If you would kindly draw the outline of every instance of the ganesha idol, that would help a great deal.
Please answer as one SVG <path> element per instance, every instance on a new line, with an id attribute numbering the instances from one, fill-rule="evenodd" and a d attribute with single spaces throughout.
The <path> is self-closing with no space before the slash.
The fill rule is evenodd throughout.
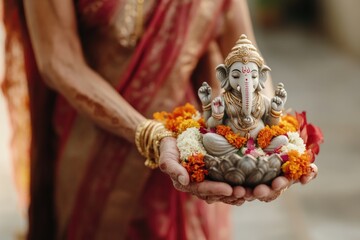
<path id="1" fill-rule="evenodd" d="M 282 83 L 278 84 L 273 97 L 269 99 L 260 92 L 265 86 L 267 75 L 270 70 L 257 50 L 244 34 L 239 39 L 225 60 L 225 64 L 220 64 L 216 69 L 216 77 L 221 82 L 222 94 L 213 99 L 211 88 L 205 81 L 197 92 L 203 106 L 203 116 L 208 132 L 203 135 L 203 144 L 206 151 L 205 162 L 211 179 L 218 181 L 224 181 L 234 185 L 254 186 L 261 183 L 268 183 L 281 173 L 281 156 L 274 151 L 288 144 L 289 140 L 285 134 L 273 138 L 268 146 L 263 149 L 253 147 L 261 130 L 266 126 L 278 125 L 287 99 L 287 93 Z M 247 142 L 246 147 L 238 148 L 229 142 L 225 135 L 212 131 L 219 126 L 226 126 L 225 131 L 231 131 L 241 141 Z"/>

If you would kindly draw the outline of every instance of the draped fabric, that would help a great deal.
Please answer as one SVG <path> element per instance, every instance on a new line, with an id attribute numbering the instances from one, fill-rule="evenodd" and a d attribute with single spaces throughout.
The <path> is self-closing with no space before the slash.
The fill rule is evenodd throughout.
<path id="1" fill-rule="evenodd" d="M 29 157 L 31 131 L 30 124 L 29 103 L 28 90 L 26 82 L 25 64 L 24 53 L 20 28 L 19 14 L 17 10 L 17 4 L 13 1 L 4 1 L 3 9 L 4 13 L 2 21 L 4 21 L 5 29 L 5 56 L 4 77 L 0 83 L 2 92 L 4 94 L 8 108 L 12 133 L 11 144 L 15 185 L 19 197 L 21 209 L 24 213 L 29 201 L 29 173 L 30 155 Z"/>
<path id="2" fill-rule="evenodd" d="M 226 239 L 229 234 L 228 230 L 227 209 L 226 205 L 208 205 L 190 195 L 176 191 L 173 187 L 169 177 L 156 170 L 151 172 L 143 166 L 143 161 L 132 144 L 97 127 L 90 121 L 76 112 L 63 97 L 47 88 L 42 81 L 37 69 L 27 32 L 23 29 L 24 56 L 29 90 L 32 134 L 31 155 L 30 222 L 29 239 L 157 239 Z M 155 111 L 171 109 L 188 101 L 196 103 L 191 80 L 191 76 L 200 58 L 206 51 L 215 34 L 215 29 L 219 17 L 224 11 L 224 1 L 201 0 L 195 1 L 185 1 L 157 0 L 146 14 L 145 23 L 145 31 L 134 49 L 116 48 L 121 50 L 113 60 L 107 56 L 106 47 L 101 37 L 109 39 L 117 44 L 115 20 L 119 14 L 126 14 L 125 1 L 117 0 L 80 0 L 75 2 L 77 10 L 80 35 L 89 65 L 113 85 L 116 90 L 136 109 L 148 117 Z M 116 64 L 118 58 L 121 66 L 117 78 L 110 74 L 109 65 Z M 107 59 L 103 63 L 98 59 Z M 104 54 L 102 58 L 97 54 Z"/>

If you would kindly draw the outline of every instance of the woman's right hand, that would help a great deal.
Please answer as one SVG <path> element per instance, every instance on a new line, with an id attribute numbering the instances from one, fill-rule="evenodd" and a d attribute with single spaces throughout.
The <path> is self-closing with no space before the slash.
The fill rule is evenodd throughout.
<path id="1" fill-rule="evenodd" d="M 179 163 L 180 155 L 176 145 L 176 138 L 167 137 L 162 140 L 160 146 L 160 155 L 159 164 L 161 171 L 169 175 L 173 182 L 175 188 L 180 191 L 184 192 L 188 192 L 209 203 L 218 202 L 223 202 L 229 204 L 241 206 L 245 201 L 244 199 L 246 192 L 245 188 L 241 187 L 236 187 L 234 188 L 227 184 L 222 182 L 208 181 L 206 180 L 200 183 L 191 183 L 189 175 L 186 169 Z"/>

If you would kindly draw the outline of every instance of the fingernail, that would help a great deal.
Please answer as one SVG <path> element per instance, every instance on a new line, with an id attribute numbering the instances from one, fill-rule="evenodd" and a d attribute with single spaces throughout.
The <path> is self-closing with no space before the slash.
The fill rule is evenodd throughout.
<path id="1" fill-rule="evenodd" d="M 186 185 L 185 181 L 185 177 L 182 175 L 181 174 L 178 178 L 178 180 L 182 185 Z"/>

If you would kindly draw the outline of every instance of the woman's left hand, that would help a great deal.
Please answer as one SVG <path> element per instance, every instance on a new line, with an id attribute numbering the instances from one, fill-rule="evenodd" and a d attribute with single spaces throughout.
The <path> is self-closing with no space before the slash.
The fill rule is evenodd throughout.
<path id="1" fill-rule="evenodd" d="M 290 180 L 283 176 L 279 176 L 273 180 L 271 186 L 265 185 L 266 184 L 261 184 L 257 186 L 252 190 L 251 189 L 247 189 L 247 193 L 245 197 L 245 199 L 249 201 L 257 199 L 261 201 L 268 202 L 272 201 L 276 199 L 288 188 L 295 182 Z M 299 181 L 302 184 L 306 184 L 316 177 L 318 173 L 318 169 L 316 165 L 315 164 L 311 164 L 310 166 L 312 170 L 310 174 L 301 177 Z"/>

